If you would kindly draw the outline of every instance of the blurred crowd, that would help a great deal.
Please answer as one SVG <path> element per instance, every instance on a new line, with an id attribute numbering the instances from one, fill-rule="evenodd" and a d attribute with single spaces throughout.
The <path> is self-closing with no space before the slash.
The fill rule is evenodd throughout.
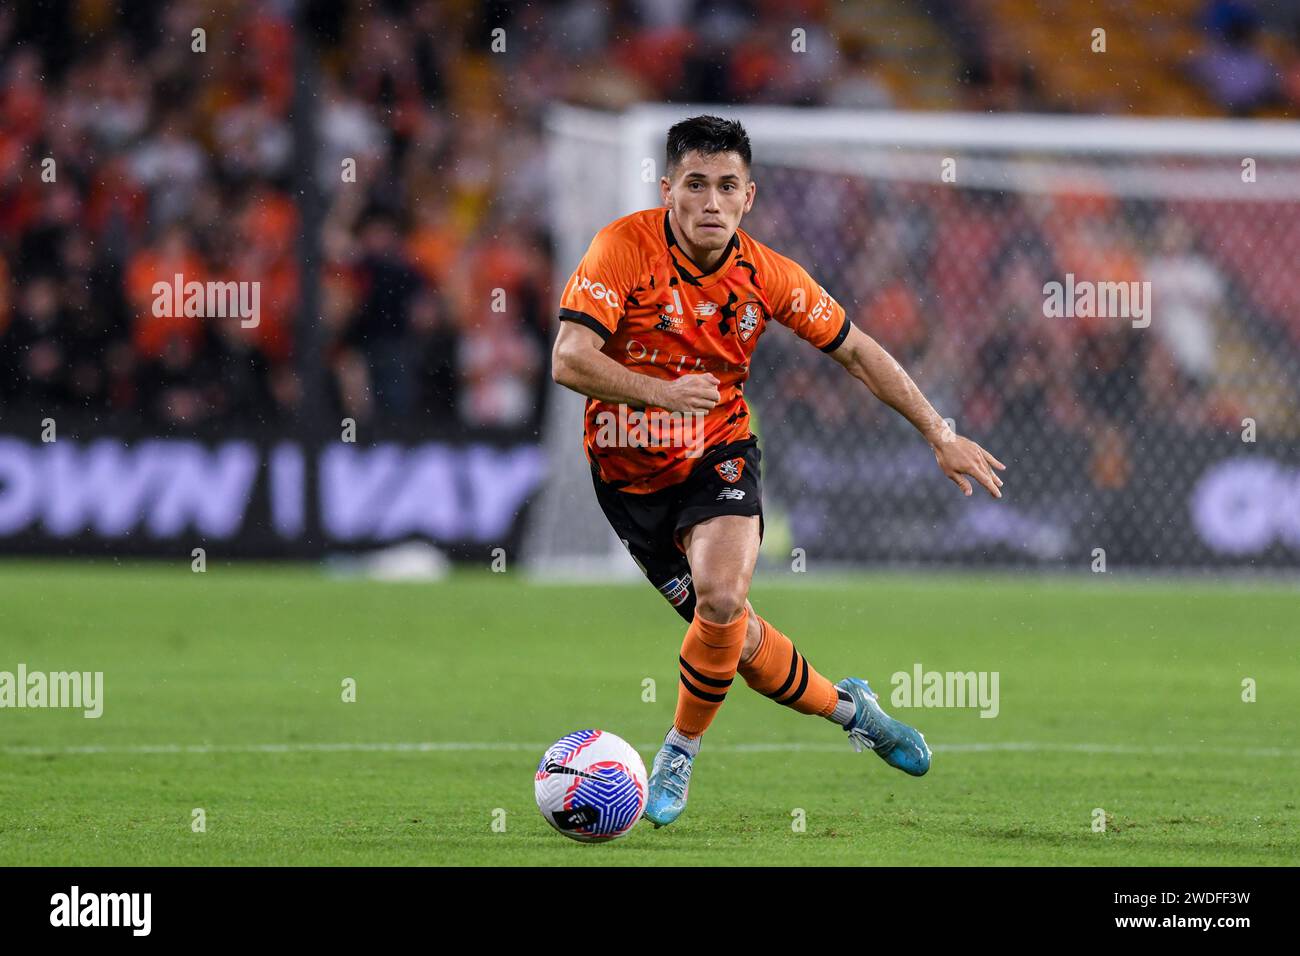
<path id="1" fill-rule="evenodd" d="M 287 4 L 257 2 L 112 4 L 92 1 L 0 7 L 0 406 L 79 410 L 154 426 L 273 423 L 294 418 L 305 402 L 300 364 L 302 276 L 293 128 L 295 36 Z M 319 325 L 330 412 L 358 420 L 457 421 L 472 426 L 529 427 L 538 417 L 550 320 L 550 254 L 543 216 L 537 118 L 488 94 L 488 60 L 473 53 L 490 12 L 426 2 L 352 11 L 350 4 L 313 3 L 309 12 L 321 54 L 314 103 L 321 145 L 312 161 L 325 205 Z M 261 310 L 255 328 L 227 319 L 156 313 L 154 284 L 179 275 L 187 282 L 259 281 Z M 469 115 L 458 114 L 458 104 L 479 101 Z"/>
<path id="2" fill-rule="evenodd" d="M 155 426 L 283 422 L 304 411 L 303 323 L 318 323 L 328 413 L 359 421 L 457 422 L 469 427 L 536 428 L 547 391 L 548 348 L 558 291 L 548 226 L 541 118 L 556 99 L 614 108 L 641 100 L 876 107 L 1061 110 L 1059 97 L 991 36 L 982 1 L 936 1 L 928 18 L 899 3 L 897 24 L 946 38 L 955 60 L 932 94 L 935 77 L 899 68 L 890 37 L 840 3 L 719 0 L 561 0 L 527 3 L 406 0 L 303 3 L 319 59 L 312 91 L 321 147 L 307 162 L 322 190 L 319 316 L 302 316 L 301 210 L 295 200 L 295 3 L 284 1 L 45 0 L 0 5 L 0 408 L 68 409 Z M 1030 282 L 1036 235 L 1056 268 L 1108 249 L 1136 275 L 1163 274 L 1182 289 L 1181 318 L 1164 330 L 1150 390 L 1163 395 L 1162 374 L 1202 415 L 1218 401 L 1214 364 L 1224 291 L 1247 280 L 1200 250 L 1208 224 L 1171 213 L 1160 220 L 1154 247 L 1140 249 L 1122 217 L 1098 216 L 1086 241 L 1045 234 L 1051 223 L 1014 213 L 1005 222 L 1029 230 L 978 267 L 1000 297 L 990 323 L 1042 295 Z M 1260 17 L 1243 0 L 1215 0 L 1189 11 L 1185 22 L 1202 40 L 1177 79 L 1213 113 L 1242 115 L 1291 110 L 1300 100 L 1299 28 Z M 1067 415 L 1094 393 L 1110 404 L 1130 362 L 1152 363 L 1117 341 L 1028 343 L 990 331 L 981 337 L 974 407 L 992 421 L 1015 405 Z M 898 207 L 870 220 L 873 230 L 896 230 L 890 242 L 863 248 L 900 250 L 843 272 L 835 291 L 904 360 L 943 356 L 932 321 L 968 322 L 958 288 L 917 289 L 903 257 L 923 218 Z M 187 281 L 259 281 L 259 323 L 157 313 L 153 284 L 180 274 Z M 979 231 L 974 209 L 934 211 L 948 225 L 925 241 Z M 791 21 L 804 25 L 807 56 L 789 56 Z M 750 230 L 797 259 L 757 225 Z M 1059 375 L 1066 360 L 1086 373 Z"/>

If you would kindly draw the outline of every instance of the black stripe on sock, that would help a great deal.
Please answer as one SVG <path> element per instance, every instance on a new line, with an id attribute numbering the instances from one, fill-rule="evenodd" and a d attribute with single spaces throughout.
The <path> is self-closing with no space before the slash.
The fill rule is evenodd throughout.
<path id="1" fill-rule="evenodd" d="M 782 704 L 788 706 L 799 700 L 807 687 L 809 677 L 808 673 L 809 669 L 805 658 L 800 655 L 802 676 L 797 690 L 788 699 L 777 701 Z"/>
<path id="2" fill-rule="evenodd" d="M 679 678 L 683 686 L 692 694 L 698 698 L 713 703 L 720 703 L 724 701 L 726 696 L 725 692 L 721 694 L 713 694 L 705 692 L 696 688 L 687 680 L 685 675 L 679 672 Z"/>
<path id="3" fill-rule="evenodd" d="M 734 677 L 724 680 L 707 677 L 699 672 L 683 657 L 679 656 L 679 663 L 689 674 L 693 678 L 700 683 L 712 687 L 727 688 L 733 683 Z"/>
<path id="4" fill-rule="evenodd" d="M 777 699 L 787 692 L 794 682 L 797 672 L 799 654 L 792 644 L 792 656 L 789 673 L 785 681 L 779 689 L 774 692 L 765 694 L 770 698 Z"/>

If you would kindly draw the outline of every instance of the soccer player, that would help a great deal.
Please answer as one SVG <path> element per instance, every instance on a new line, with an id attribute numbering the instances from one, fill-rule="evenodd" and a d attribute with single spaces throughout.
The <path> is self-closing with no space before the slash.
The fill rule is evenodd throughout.
<path id="1" fill-rule="evenodd" d="M 758 340 L 773 319 L 833 358 L 875 395 L 909 420 L 932 446 L 939 467 L 968 497 L 973 491 L 968 475 L 999 499 L 1003 464 L 974 442 L 953 433 L 900 366 L 874 340 L 850 322 L 844 310 L 800 265 L 768 248 L 737 227 L 756 199 L 749 140 L 740 123 L 706 115 L 681 121 L 668 131 L 666 175 L 659 182 L 664 207 L 632 213 L 598 232 L 561 295 L 560 328 L 553 350 L 553 380 L 587 396 L 584 441 L 599 505 L 643 572 L 689 625 L 680 652 L 678 698 L 674 721 L 653 763 L 645 814 L 657 827 L 672 823 L 685 808 L 691 771 L 702 740 L 738 673 L 751 688 L 800 713 L 828 718 L 845 729 L 855 749 L 871 748 L 890 765 L 918 777 L 928 772 L 931 753 L 919 731 L 885 714 L 865 679 L 848 678 L 834 685 L 812 667 L 787 636 L 755 612 L 747 597 L 763 531 L 759 449 L 749 427 L 743 387 Z"/>

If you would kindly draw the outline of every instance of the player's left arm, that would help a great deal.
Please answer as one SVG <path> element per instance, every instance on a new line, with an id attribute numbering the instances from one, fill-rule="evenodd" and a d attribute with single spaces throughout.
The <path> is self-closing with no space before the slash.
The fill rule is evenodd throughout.
<path id="1" fill-rule="evenodd" d="M 849 323 L 847 333 L 840 345 L 830 353 L 848 372 L 867 386 L 874 396 L 900 413 L 923 435 L 933 448 L 939 468 L 968 496 L 972 494 L 972 487 L 965 475 L 975 478 L 994 498 L 1000 498 L 1002 482 L 992 469 L 1005 469 L 1005 465 L 975 442 L 957 435 L 940 416 L 899 363 L 870 336 Z"/>

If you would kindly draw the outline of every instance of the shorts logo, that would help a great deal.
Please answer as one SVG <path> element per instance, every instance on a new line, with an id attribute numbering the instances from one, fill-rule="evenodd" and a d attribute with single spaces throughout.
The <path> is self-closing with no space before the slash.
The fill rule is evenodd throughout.
<path id="1" fill-rule="evenodd" d="M 758 326 L 762 313 L 760 304 L 756 301 L 751 300 L 743 305 L 740 310 L 737 324 L 740 338 L 742 342 L 747 342 L 751 337 Z"/>
<path id="2" fill-rule="evenodd" d="M 689 573 L 680 578 L 675 577 L 658 588 L 672 606 L 680 606 L 686 599 L 689 593 L 691 582 L 691 576 Z"/>
<path id="3" fill-rule="evenodd" d="M 731 483 L 736 482 L 741 476 L 744 464 L 744 458 L 734 458 L 714 465 L 719 476 L 724 480 Z"/>
<path id="4" fill-rule="evenodd" d="M 723 488 L 719 493 L 715 500 L 731 500 L 738 501 L 743 499 L 746 493 L 745 490 L 737 488 Z"/>

